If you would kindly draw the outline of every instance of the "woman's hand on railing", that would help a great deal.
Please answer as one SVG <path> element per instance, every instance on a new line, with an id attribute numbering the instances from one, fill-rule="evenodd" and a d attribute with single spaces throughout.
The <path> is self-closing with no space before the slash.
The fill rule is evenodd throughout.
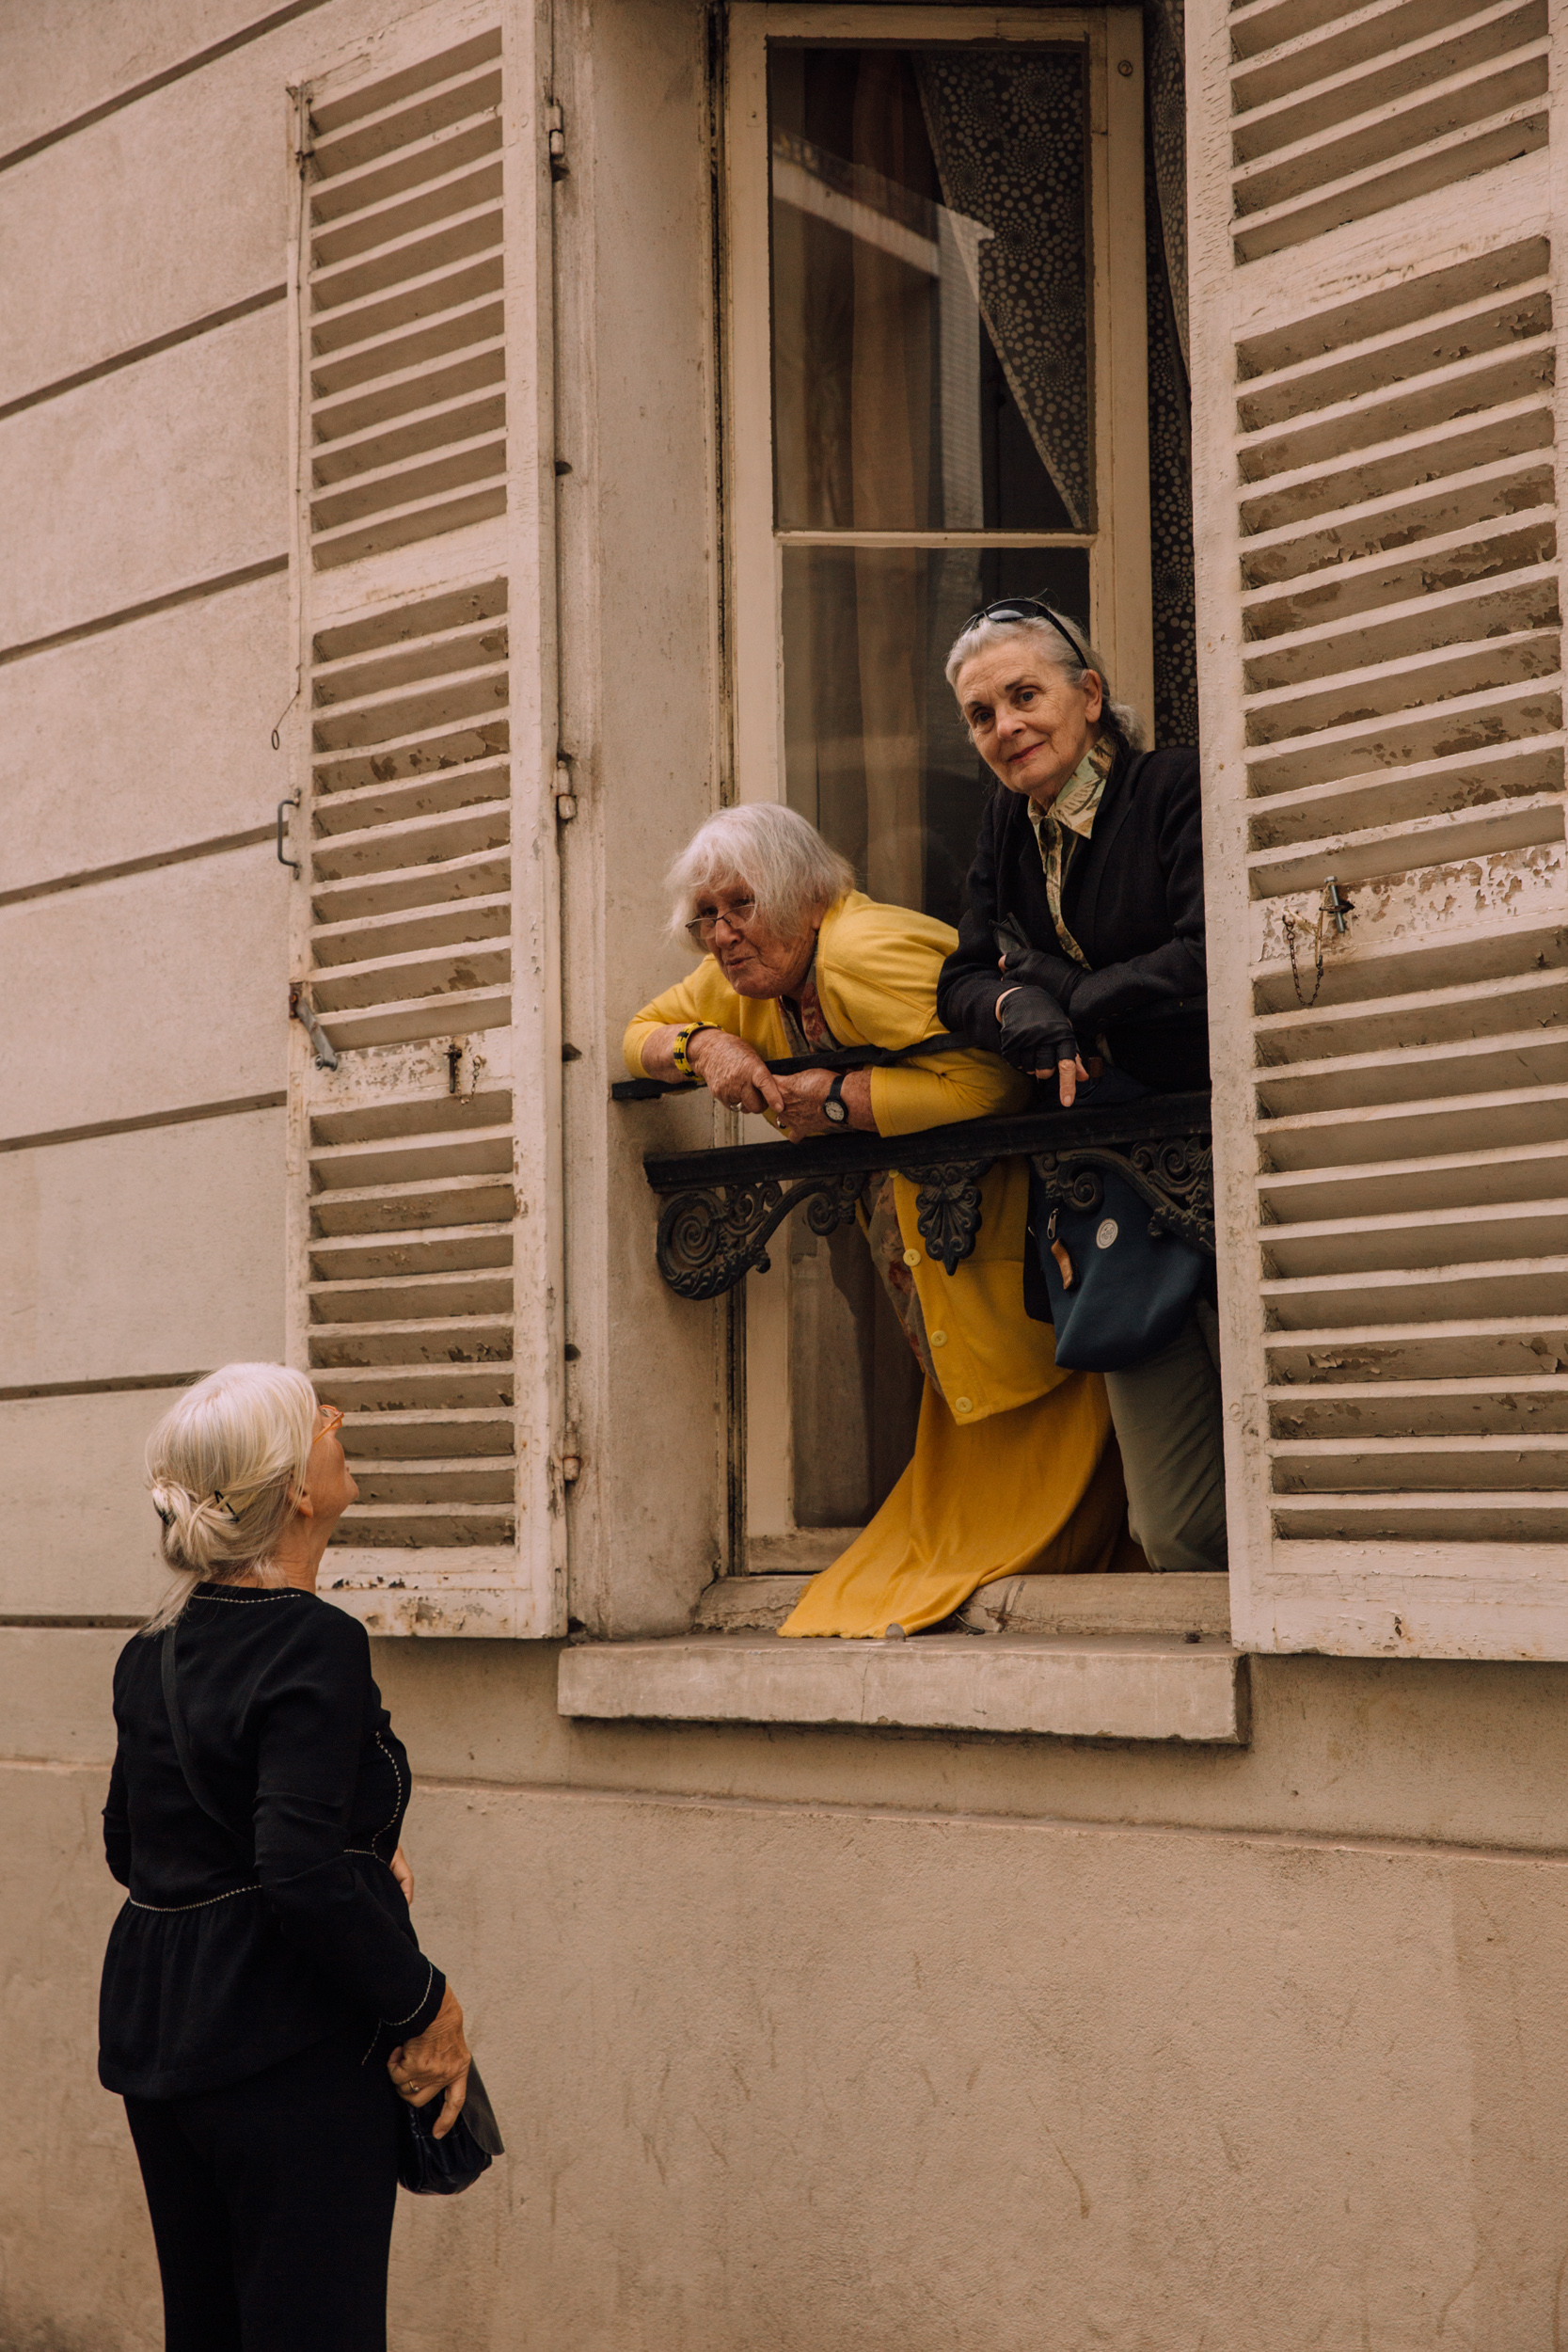
<path id="1" fill-rule="evenodd" d="M 781 1081 L 768 1071 L 763 1058 L 747 1041 L 716 1027 L 700 1032 L 690 1040 L 688 1049 L 689 1065 L 717 1099 L 728 1107 L 754 1115 L 770 1111 L 782 1119 L 785 1108 Z"/>
<path id="2" fill-rule="evenodd" d="M 871 1081 L 869 1072 L 850 1072 L 844 1074 L 840 1097 L 849 1116 L 845 1123 L 829 1120 L 823 1109 L 833 1083 L 834 1073 L 830 1071 L 810 1071 L 775 1078 L 784 1098 L 782 1121 L 785 1137 L 794 1142 L 809 1136 L 845 1133 L 850 1130 L 877 1133 L 871 1107 Z"/>
<path id="3" fill-rule="evenodd" d="M 388 2060 L 388 2070 L 396 2090 L 408 2105 L 421 2108 L 439 2095 L 445 2098 L 442 2112 L 433 2129 L 433 2137 L 443 2138 L 456 2122 L 465 2102 L 470 2056 L 463 2029 L 463 2012 L 449 1984 L 436 2016 L 423 2033 L 393 2050 Z"/>
<path id="4" fill-rule="evenodd" d="M 1028 1071 L 1044 1084 L 1055 1079 L 1062 1107 L 1071 1107 L 1079 1085 L 1087 1081 L 1089 1073 L 1081 1057 L 1070 1020 L 1053 996 L 1037 986 L 1025 984 L 1011 988 L 1000 1001 L 1001 1046 L 1005 1058 L 1016 1068 Z"/>
<path id="5" fill-rule="evenodd" d="M 715 1026 L 700 1030 L 689 1040 L 687 1058 L 690 1070 L 726 1107 L 754 1114 L 769 1112 L 782 1117 L 783 1100 L 778 1080 L 768 1072 L 760 1054 L 743 1040 Z M 669 1025 L 647 1034 L 641 1044 L 641 1060 L 645 1075 L 668 1083 L 679 1083 L 684 1075 L 674 1067 L 673 1044 L 680 1032 L 679 1025 Z"/>

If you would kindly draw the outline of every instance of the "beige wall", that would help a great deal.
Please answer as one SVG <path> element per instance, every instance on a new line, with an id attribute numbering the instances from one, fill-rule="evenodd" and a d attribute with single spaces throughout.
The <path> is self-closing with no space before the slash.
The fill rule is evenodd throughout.
<path id="1" fill-rule="evenodd" d="M 403 2204 L 397 2230 L 393 2344 L 404 2352 L 470 2344 L 568 2352 L 991 2346 L 1358 2351 L 1548 2352 L 1555 2341 L 1568 2153 L 1561 2088 L 1568 1984 L 1568 1869 L 1552 1845 L 1563 1780 L 1565 1668 L 1260 1661 L 1253 1748 L 1241 1754 L 812 1734 L 566 1730 L 554 1715 L 550 1651 L 505 1645 L 381 1644 L 377 1670 L 425 1777 L 408 1826 L 427 1936 L 464 1997 L 512 2143 L 507 2171 L 456 2206 Z M 51 2217 L 14 2234 L 0 2344 L 152 2352 L 151 2268 L 120 2124 L 89 2075 L 97 1947 L 115 1903 L 92 1859 L 107 1745 L 101 1698 L 118 1636 L 10 1632 L 0 1646 L 8 1744 L 50 1756 L 5 1773 L 13 1884 L 0 1967 L 21 2046 L 40 2051 L 52 2085 L 36 2122 L 0 2153 L 0 2212 Z"/>
<path id="2" fill-rule="evenodd" d="M 819 2352 L 1010 2347 L 1212 2352 L 1549 2352 L 1563 2332 L 1568 1668 L 1280 1659 L 1254 1664 L 1252 1745 L 1240 1751 L 828 1732 L 569 1725 L 555 1711 L 553 1647 L 455 1641 L 378 1644 L 378 1674 L 422 1778 L 409 1830 L 425 1935 L 467 2005 L 512 2146 L 506 2169 L 457 2205 L 403 2203 L 394 2262 L 396 2352 Z M 118 1899 L 98 1853 L 113 1656 L 158 1581 L 136 1455 L 173 1377 L 282 1344 L 286 882 L 261 834 L 283 789 L 267 735 L 292 691 L 287 580 L 276 575 L 174 605 L 167 598 L 287 553 L 286 311 L 277 303 L 0 419 L 0 466 L 17 492 L 0 521 L 0 938 L 11 984 L 0 1116 L 0 2036 L 10 2059 L 0 2157 L 0 2352 L 150 2352 L 160 2338 L 150 2248 L 121 2115 L 92 2073 L 98 1956 Z M 649 882 L 720 787 L 703 17 L 689 0 L 615 0 L 557 22 L 574 170 L 560 193 L 562 700 L 582 808 L 563 845 L 566 978 L 569 1316 L 586 1473 L 573 1500 L 573 1613 L 599 1632 L 682 1625 L 722 1540 L 721 1311 L 683 1307 L 656 1279 L 640 1151 L 707 1132 L 691 1104 L 625 1117 L 605 1104 L 625 1010 L 677 968 Z M 281 86 L 388 16 L 385 0 L 331 0 L 0 175 L 0 255 L 37 294 L 8 350 L 1 404 L 192 326 L 279 282 Z M 16 147 L 247 25 L 230 0 L 17 0 L 0 10 L 0 150 Z"/>

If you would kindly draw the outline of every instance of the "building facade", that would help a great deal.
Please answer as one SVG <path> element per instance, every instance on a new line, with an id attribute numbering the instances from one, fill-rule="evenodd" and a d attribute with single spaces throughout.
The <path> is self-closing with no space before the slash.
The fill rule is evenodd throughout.
<path id="1" fill-rule="evenodd" d="M 361 1491 L 325 1580 L 372 1632 L 378 1677 L 421 1777 L 408 1833 L 425 1938 L 461 1995 L 510 2144 L 503 2179 L 398 2220 L 393 2343 L 651 2352 L 848 2346 L 1550 2351 L 1568 2325 L 1568 944 L 1555 453 L 1560 43 L 1538 0 L 1276 0 L 992 9 L 886 0 L 13 0 L 0 11 L 0 926 L 10 1002 L 0 1152 L 0 1784 L 7 1861 L 1 1975 L 17 2122 L 0 2149 L 0 2344 L 48 2352 L 139 2352 L 160 2341 L 152 2252 L 124 2122 L 93 2075 L 96 1971 L 118 1897 L 99 1852 L 113 1657 L 161 1589 L 140 1449 L 174 1389 L 228 1359 L 287 1357 L 342 1406 Z M 988 596 L 1043 587 L 1090 624 L 1121 694 L 1203 755 L 1230 1576 L 1041 1579 L 991 1608 L 992 1635 L 881 1645 L 775 1644 L 788 1600 L 879 1503 L 905 1458 L 911 1382 L 846 1235 L 782 1222 L 765 1265 L 708 1298 L 663 1279 L 645 1159 L 758 1141 L 704 1099 L 615 1100 L 626 1016 L 682 970 L 658 878 L 697 820 L 727 800 L 785 799 L 819 823 L 879 897 L 955 914 L 980 790 L 940 679 L 946 643 Z"/>

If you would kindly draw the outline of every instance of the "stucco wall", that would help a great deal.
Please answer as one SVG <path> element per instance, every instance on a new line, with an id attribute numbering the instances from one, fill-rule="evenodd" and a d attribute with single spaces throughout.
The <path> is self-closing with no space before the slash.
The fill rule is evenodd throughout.
<path id="1" fill-rule="evenodd" d="M 456 2205 L 401 2204 L 391 2338 L 400 2352 L 466 2344 L 571 2352 L 969 2346 L 1232 2351 L 1548 2351 L 1558 2341 L 1567 2200 L 1568 1867 L 1553 1851 L 1568 1669 L 1282 1660 L 1259 1666 L 1254 1746 L 1242 1755 L 834 1735 L 572 1730 L 554 1717 L 547 1649 L 381 1644 L 377 1665 L 424 1777 L 408 1826 L 425 1933 L 463 1997 L 511 2142 L 506 2169 Z M 115 1900 L 94 1851 L 106 1746 L 101 1699 L 117 1636 L 11 1630 L 0 1638 L 8 1744 L 47 1753 L 0 1771 L 8 1858 L 4 1959 L 8 2042 L 39 2087 L 0 2153 L 0 2211 L 8 2217 L 0 2345 L 147 2352 L 157 2343 L 152 2269 L 124 2126 L 89 2069 L 97 1955 Z"/>

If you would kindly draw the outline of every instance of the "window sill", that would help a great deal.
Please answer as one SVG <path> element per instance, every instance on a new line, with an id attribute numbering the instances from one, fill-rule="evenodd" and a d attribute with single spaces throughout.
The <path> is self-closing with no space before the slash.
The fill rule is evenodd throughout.
<path id="1" fill-rule="evenodd" d="M 964 1635 L 925 1635 L 899 1643 L 791 1640 L 753 1632 L 570 1645 L 560 1654 L 557 1706 L 563 1716 L 602 1720 L 844 1725 L 1243 1745 L 1247 1738 L 1246 1677 L 1241 1655 L 1224 1639 L 1148 1633 L 1057 1636 L 1008 1633 L 979 1639 Z"/>
<path id="2" fill-rule="evenodd" d="M 1221 1573 L 1120 1573 L 1099 1575 L 1020 1575 L 979 1587 L 961 1613 L 969 1633 L 1067 1635 L 1193 1633 L 1230 1638 L 1228 1578 Z M 829 1530 L 821 1553 L 791 1571 L 754 1572 L 717 1579 L 701 1595 L 692 1620 L 695 1632 L 774 1632 L 784 1623 L 816 1571 L 832 1564 L 860 1530 Z M 775 1540 L 780 1557 L 784 1544 L 814 1544 L 815 1534 Z"/>

